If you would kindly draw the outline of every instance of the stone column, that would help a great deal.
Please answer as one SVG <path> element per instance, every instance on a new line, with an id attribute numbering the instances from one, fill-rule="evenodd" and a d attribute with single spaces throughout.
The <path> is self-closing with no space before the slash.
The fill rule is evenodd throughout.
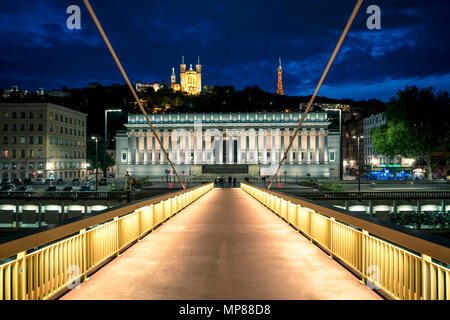
<path id="1" fill-rule="evenodd" d="M 297 161 L 300 165 L 302 162 L 302 131 L 299 131 L 297 135 L 298 143 L 298 157 Z"/>
<path id="2" fill-rule="evenodd" d="M 132 138 L 130 132 L 128 135 L 128 140 L 127 157 L 127 163 L 130 164 L 132 163 Z"/>
<path id="3" fill-rule="evenodd" d="M 160 157 L 159 162 L 160 164 L 164 164 L 165 160 L 164 151 L 163 153 L 163 148 L 161 146 L 164 146 L 166 132 L 166 130 L 163 130 L 161 133 L 160 137 L 161 141 L 160 149 Z"/>
<path id="4" fill-rule="evenodd" d="M 246 163 L 249 164 L 250 162 L 250 148 L 249 150 L 250 142 L 250 132 L 248 131 L 247 130 L 245 135 L 246 143 L 246 154 L 245 152 L 246 158 Z"/>
<path id="5" fill-rule="evenodd" d="M 140 136 L 139 138 L 139 133 L 136 133 L 135 140 L 135 158 L 136 156 L 135 160 L 135 164 L 139 164 L 140 163 L 140 159 L 139 140 Z"/>
<path id="6" fill-rule="evenodd" d="M 238 132 L 237 141 L 237 153 L 238 151 L 237 158 L 237 163 L 240 164 L 241 162 L 242 153 L 241 142 L 241 138 L 242 132 Z"/>
<path id="7" fill-rule="evenodd" d="M 220 131 L 219 138 L 219 157 L 218 162 L 219 164 L 223 164 L 223 131 Z"/>
<path id="8" fill-rule="evenodd" d="M 311 140 L 310 132 L 308 129 L 306 132 L 307 145 L 306 154 L 307 160 L 307 164 L 310 164 L 311 162 L 311 156 L 310 152 L 311 154 L 310 145 L 310 138 Z"/>
<path id="9" fill-rule="evenodd" d="M 293 154 L 294 146 L 292 143 L 291 149 L 290 147 L 288 158 L 289 156 L 289 163 L 292 164 L 293 162 Z M 289 135 L 288 134 L 289 139 L 287 143 L 287 144 L 286 148 L 288 146 L 292 139 L 292 133 L 290 129 L 288 129 Z"/>
<path id="10" fill-rule="evenodd" d="M 315 133 L 315 160 L 316 164 L 319 164 L 320 162 L 320 155 L 319 142 L 319 138 L 320 132 L 316 130 Z"/>
<path id="11" fill-rule="evenodd" d="M 185 132 L 185 164 L 190 164 L 191 162 L 190 138 L 191 138 L 189 129 L 188 131 L 187 129 Z"/>
<path id="12" fill-rule="evenodd" d="M 152 133 L 152 160 L 152 164 L 155 164 L 156 162 L 156 139 L 154 135 Z"/>
<path id="13" fill-rule="evenodd" d="M 143 160 L 144 164 L 148 164 L 148 154 L 147 137 L 148 135 L 146 131 L 144 134 L 144 156 Z"/>
<path id="14" fill-rule="evenodd" d="M 267 141 L 267 136 L 268 132 L 265 130 L 260 131 L 262 132 L 263 136 L 263 153 L 262 160 L 264 164 L 267 164 L 267 148 L 268 150 Z"/>
<path id="15" fill-rule="evenodd" d="M 329 159 L 328 150 L 328 132 L 325 132 L 323 137 L 324 141 L 323 139 L 324 158 L 324 163 L 327 164 L 328 164 Z"/>

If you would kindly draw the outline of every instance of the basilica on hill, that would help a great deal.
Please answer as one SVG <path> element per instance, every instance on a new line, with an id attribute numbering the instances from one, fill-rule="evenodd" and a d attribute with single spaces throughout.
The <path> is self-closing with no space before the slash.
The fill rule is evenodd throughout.
<path id="1" fill-rule="evenodd" d="M 186 65 L 184 62 L 184 55 L 182 58 L 182 62 L 180 65 L 180 83 L 176 83 L 176 79 L 175 68 L 172 68 L 171 83 L 171 88 L 175 91 L 180 91 L 195 95 L 200 93 L 202 88 L 201 83 L 202 82 L 201 75 L 201 71 L 202 67 L 200 64 L 200 57 L 198 57 L 198 62 L 195 67 L 193 71 L 192 64 L 190 64 L 189 70 L 186 70 Z"/>

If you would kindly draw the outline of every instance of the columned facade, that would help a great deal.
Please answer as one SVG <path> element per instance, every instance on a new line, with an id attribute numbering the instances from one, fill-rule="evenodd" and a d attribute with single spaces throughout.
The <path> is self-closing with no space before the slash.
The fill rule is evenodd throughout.
<path id="1" fill-rule="evenodd" d="M 233 113 L 219 114 L 155 114 L 149 116 L 160 137 L 162 144 L 179 171 L 189 175 L 205 175 L 216 172 L 233 172 L 234 168 L 240 168 L 236 173 L 248 176 L 260 176 L 273 174 L 291 141 L 302 114 L 296 113 Z M 281 172 L 286 172 L 287 177 L 337 177 L 338 170 L 339 134 L 330 131 L 326 112 L 317 112 L 307 116 L 285 159 Z M 163 151 L 142 115 L 129 114 L 126 126 L 127 130 L 119 132 L 116 137 L 117 175 L 122 177 L 126 172 L 139 177 L 161 177 L 165 175 L 166 170 L 171 170 Z"/>

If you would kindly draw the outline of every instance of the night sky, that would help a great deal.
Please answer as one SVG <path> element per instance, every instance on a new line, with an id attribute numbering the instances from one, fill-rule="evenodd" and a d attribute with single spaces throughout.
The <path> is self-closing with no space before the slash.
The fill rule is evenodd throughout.
<path id="1" fill-rule="evenodd" d="M 276 92 L 278 57 L 282 58 L 285 95 L 308 95 L 312 94 L 356 2 L 348 0 L 339 1 L 331 0 L 259 1 L 239 0 L 216 1 L 90 0 L 92 5 L 132 82 L 170 81 L 171 68 L 175 67 L 178 83 L 180 58 L 184 54 L 186 65 L 195 64 L 199 55 L 203 66 L 203 85 L 232 85 L 239 89 L 255 85 L 266 91 Z M 450 90 L 449 36 L 450 1 L 385 0 L 364 2 L 318 95 L 334 98 L 368 99 L 376 98 L 386 101 L 405 85 L 432 86 L 439 90 Z M 104 85 L 124 82 L 115 64 L 81 0 L 1 0 L 0 5 L 0 87 L 6 89 L 16 85 L 28 91 L 59 89 L 64 85 L 70 88 L 83 87 L 89 82 L 99 82 Z M 81 7 L 81 30 L 67 30 L 67 7 L 73 3 Z M 381 7 L 381 30 L 367 30 L 367 6 L 375 4 Z"/>

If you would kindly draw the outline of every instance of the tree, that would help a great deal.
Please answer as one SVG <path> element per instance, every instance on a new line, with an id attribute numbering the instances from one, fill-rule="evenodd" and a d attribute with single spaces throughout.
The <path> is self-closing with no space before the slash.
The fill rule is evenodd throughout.
<path id="1" fill-rule="evenodd" d="M 419 89 L 415 86 L 410 87 L 406 86 L 404 90 L 398 91 L 396 96 L 391 99 L 387 106 L 386 112 L 387 118 L 387 123 L 385 126 L 373 129 L 370 133 L 375 152 L 383 155 L 392 156 L 398 155 L 406 157 L 413 157 L 425 159 L 427 165 L 428 179 L 432 179 L 431 171 L 432 169 L 431 154 L 444 147 L 449 140 L 450 130 L 449 124 L 450 106 L 448 92 L 440 92 L 436 94 L 432 87 Z"/>
<path id="2" fill-rule="evenodd" d="M 90 166 L 89 167 L 90 170 L 97 168 L 100 170 L 104 169 L 103 168 L 103 150 L 104 144 L 102 143 L 98 143 L 97 164 L 95 163 L 96 157 L 96 149 L 95 142 L 91 143 L 93 142 L 87 144 L 87 153 L 86 151 L 87 158 L 87 162 Z M 107 168 L 109 168 L 115 165 L 115 161 L 107 152 L 106 157 L 106 164 Z"/>

